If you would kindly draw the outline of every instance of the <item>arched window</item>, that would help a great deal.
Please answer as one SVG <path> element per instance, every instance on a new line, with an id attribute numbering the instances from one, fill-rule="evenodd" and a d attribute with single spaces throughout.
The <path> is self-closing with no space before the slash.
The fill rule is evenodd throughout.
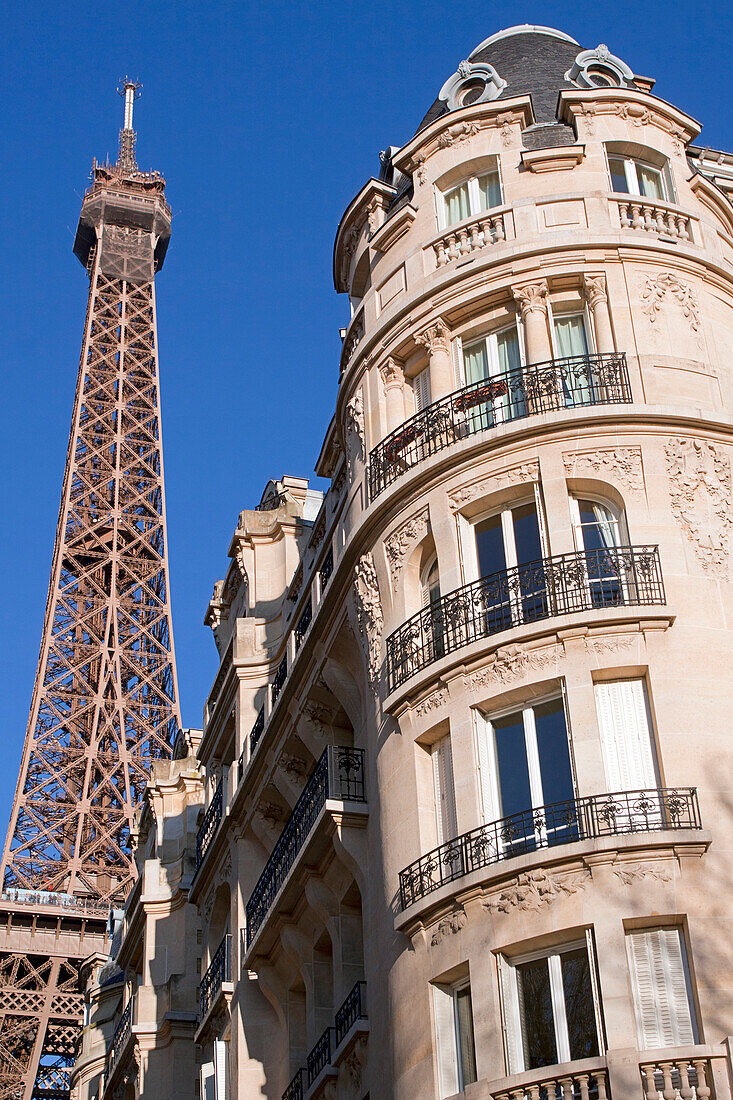
<path id="1" fill-rule="evenodd" d="M 643 149 L 638 156 L 608 149 L 607 156 L 612 192 L 634 195 L 657 201 L 668 202 L 675 202 L 670 172 L 667 159 L 651 150 L 645 157 Z"/>
<path id="2" fill-rule="evenodd" d="M 626 602 L 626 589 L 633 580 L 627 576 L 627 566 L 622 548 L 629 544 L 623 509 L 609 502 L 573 495 L 569 498 L 576 549 L 585 552 L 587 580 L 593 606 L 616 606 Z"/>

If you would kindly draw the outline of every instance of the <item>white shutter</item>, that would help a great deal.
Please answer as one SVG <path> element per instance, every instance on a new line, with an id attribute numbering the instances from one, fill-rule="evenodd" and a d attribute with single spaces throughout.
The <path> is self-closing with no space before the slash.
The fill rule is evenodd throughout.
<path id="1" fill-rule="evenodd" d="M 454 1010 L 454 996 L 449 988 L 433 985 L 433 995 L 439 1087 L 439 1096 L 443 1098 L 455 1095 L 459 1090 L 458 1064 Z"/>
<path id="2" fill-rule="evenodd" d="M 215 1100 L 228 1100 L 228 1043 L 220 1040 L 214 1040 L 215 1092 Z"/>
<path id="3" fill-rule="evenodd" d="M 498 955 L 497 959 L 506 1063 L 507 1075 L 513 1075 L 524 1071 L 524 1057 L 521 1036 L 521 1025 L 517 985 L 516 970 L 503 955 Z"/>
<path id="4" fill-rule="evenodd" d="M 629 957 L 632 971 L 635 1006 L 640 1047 L 646 1049 L 691 1045 L 696 1042 L 690 1004 L 683 952 L 679 928 L 661 928 L 648 931 L 628 933 Z"/>
<path id="5" fill-rule="evenodd" d="M 454 373 L 454 381 L 456 390 L 463 388 L 466 384 L 463 363 L 462 342 L 460 336 L 452 342 L 452 353 Z"/>
<path id="6" fill-rule="evenodd" d="M 414 377 L 412 385 L 414 395 L 415 411 L 418 412 L 431 404 L 430 375 L 430 368 L 426 367 Z"/>
<path id="7" fill-rule="evenodd" d="M 201 1065 L 201 1094 L 202 1100 L 216 1100 L 215 1068 L 214 1061 Z"/>
<path id="8" fill-rule="evenodd" d="M 451 743 L 449 734 L 432 745 L 432 753 L 435 793 L 438 845 L 457 836 L 457 824 Z"/>
<path id="9" fill-rule="evenodd" d="M 647 710 L 644 683 L 642 679 L 598 683 L 594 685 L 605 772 L 609 792 L 631 791 L 657 788 L 656 770 Z"/>
<path id="10" fill-rule="evenodd" d="M 586 946 L 593 1001 L 599 1052 L 603 1055 L 605 1047 L 605 1041 L 598 975 L 593 929 L 586 928 Z"/>
<path id="11" fill-rule="evenodd" d="M 491 765 L 493 753 L 493 746 L 490 741 L 493 736 L 493 732 L 487 719 L 478 712 L 475 716 L 475 728 L 482 808 L 482 817 L 485 824 L 497 820 L 499 816 L 498 802 L 496 796 L 494 771 Z"/>

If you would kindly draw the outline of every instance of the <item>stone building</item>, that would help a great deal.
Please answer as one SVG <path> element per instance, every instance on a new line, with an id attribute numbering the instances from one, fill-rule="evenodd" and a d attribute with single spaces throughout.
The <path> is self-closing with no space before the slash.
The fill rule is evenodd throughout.
<path id="1" fill-rule="evenodd" d="M 353 199 L 338 226 L 334 254 L 335 289 L 350 298 L 336 406 L 315 470 L 331 484 L 323 499 L 295 477 L 269 483 L 257 508 L 241 512 L 207 615 L 222 660 L 204 711 L 203 735 L 175 775 L 152 786 L 156 837 L 191 837 L 186 808 L 201 802 L 193 875 L 167 887 L 186 894 L 174 933 L 175 972 L 201 958 L 198 1019 L 176 1019 L 181 1055 L 168 1063 L 186 1097 L 197 1088 L 206 1099 L 503 1100 L 731 1097 L 733 768 L 725 730 L 733 701 L 731 433 L 733 388 L 733 157 L 694 145 L 700 126 L 603 45 L 589 50 L 555 29 L 525 26 L 499 32 L 477 46 L 443 85 L 412 139 L 381 154 L 381 171 Z M 132 895 L 117 959 L 128 989 L 150 972 L 160 936 L 145 885 Z M 136 1026 L 142 1063 L 170 1039 L 158 1021 Z M 141 851 L 144 885 L 163 859 L 148 838 Z M 140 1072 L 129 1094 L 158 1097 Z"/>

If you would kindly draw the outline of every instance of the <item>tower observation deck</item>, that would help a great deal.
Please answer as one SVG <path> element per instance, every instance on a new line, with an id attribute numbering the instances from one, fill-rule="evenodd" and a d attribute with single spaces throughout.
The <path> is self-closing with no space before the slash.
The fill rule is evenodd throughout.
<path id="1" fill-rule="evenodd" d="M 90 287 L 42 639 L 20 771 L 2 859 L 0 918 L 0 1100 L 62 1100 L 69 1095 L 68 1073 L 83 1012 L 77 977 L 83 958 L 104 948 L 108 910 L 123 903 L 136 876 L 129 835 L 134 813 L 155 760 L 170 757 L 176 730 L 180 724 L 169 596 L 154 279 L 164 260 L 171 230 L 171 211 L 165 199 L 165 181 L 158 172 L 141 172 L 136 164 L 132 106 L 140 86 L 126 78 L 120 88 L 126 108 L 116 165 L 94 163 L 91 184 L 83 200 L 73 251 L 89 273 Z"/>

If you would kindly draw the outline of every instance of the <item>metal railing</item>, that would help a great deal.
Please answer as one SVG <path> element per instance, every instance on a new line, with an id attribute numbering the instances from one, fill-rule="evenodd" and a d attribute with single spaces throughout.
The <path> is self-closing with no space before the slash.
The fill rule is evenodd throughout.
<path id="1" fill-rule="evenodd" d="M 271 686 L 271 702 L 273 706 L 278 698 L 287 677 L 288 667 L 286 654 L 282 659 L 276 670 Z"/>
<path id="2" fill-rule="evenodd" d="M 295 1075 L 282 1095 L 282 1100 L 303 1100 L 307 1088 L 306 1079 L 306 1072 L 305 1068 L 299 1068 Z"/>
<path id="3" fill-rule="evenodd" d="M 274 511 L 287 501 L 287 490 L 283 490 L 270 494 L 253 509 L 256 511 Z"/>
<path id="4" fill-rule="evenodd" d="M 108 1081 L 114 1071 L 116 1064 L 132 1033 L 133 1009 L 135 998 L 134 994 L 128 1001 L 115 1028 L 111 1044 L 107 1056 L 107 1063 L 106 1076 Z"/>
<path id="5" fill-rule="evenodd" d="M 308 1055 L 307 1060 L 307 1082 L 309 1087 L 311 1086 L 325 1067 L 331 1063 L 332 1054 L 335 1047 L 335 1029 L 329 1025 L 325 1030 Z"/>
<path id="6" fill-rule="evenodd" d="M 265 711 L 263 705 L 259 711 L 249 735 L 249 742 L 250 756 L 253 754 L 264 731 L 265 723 Z"/>
<path id="7" fill-rule="evenodd" d="M 271 854 L 246 906 L 246 943 L 248 947 L 265 918 L 327 800 L 365 802 L 364 755 L 363 750 L 347 747 L 329 746 L 323 753 L 300 796 Z"/>
<path id="8" fill-rule="evenodd" d="M 309 599 L 306 604 L 295 629 L 294 634 L 294 642 L 296 652 L 298 651 L 312 621 L 312 601 Z"/>
<path id="9" fill-rule="evenodd" d="M 657 546 L 620 546 L 553 556 L 491 574 L 440 597 L 413 616 L 388 637 L 386 644 L 386 669 L 388 690 L 392 691 L 424 667 L 450 653 L 477 640 L 523 624 L 571 613 L 621 606 L 664 605 L 665 593 Z"/>
<path id="10" fill-rule="evenodd" d="M 597 795 L 559 802 L 535 808 L 486 824 L 441 845 L 412 863 L 400 873 L 400 900 L 402 910 L 435 890 L 476 870 L 527 853 L 577 841 L 601 837 L 684 829 L 702 828 L 696 788 L 657 789 Z"/>
<path id="11" fill-rule="evenodd" d="M 370 500 L 374 499 L 404 473 L 455 442 L 507 422 L 550 411 L 578 407 L 632 402 L 632 398 L 625 353 L 566 357 L 503 372 L 464 387 L 431 404 L 403 423 L 372 450 L 369 459 L 369 478 Z"/>
<path id="12" fill-rule="evenodd" d="M 199 989 L 199 1001 L 201 1017 L 204 1017 L 214 1002 L 225 981 L 231 981 L 231 935 L 227 934 L 223 938 L 214 955 L 210 965 L 202 978 Z"/>
<path id="13" fill-rule="evenodd" d="M 366 981 L 357 981 L 335 1016 L 335 1040 L 337 1048 L 358 1020 L 367 1018 L 366 993 Z"/>
<path id="14" fill-rule="evenodd" d="M 223 815 L 223 796 L 224 778 L 219 781 L 211 802 L 205 813 L 203 820 L 197 832 L 196 843 L 196 865 L 198 869 L 217 831 Z"/>
<path id="15" fill-rule="evenodd" d="M 319 572 L 321 592 L 324 591 L 331 576 L 333 571 L 334 563 L 333 548 L 330 547 L 323 559 Z"/>

